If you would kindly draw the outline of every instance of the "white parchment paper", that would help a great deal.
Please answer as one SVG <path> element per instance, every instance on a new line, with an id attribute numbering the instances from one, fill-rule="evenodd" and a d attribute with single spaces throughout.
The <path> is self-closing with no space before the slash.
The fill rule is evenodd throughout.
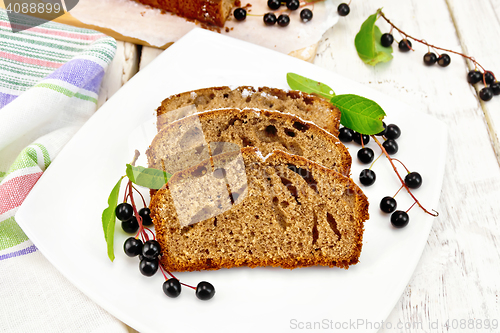
<path id="1" fill-rule="evenodd" d="M 125 36 L 136 38 L 158 47 L 176 41 L 192 29 L 201 25 L 168 13 L 162 14 L 160 10 L 143 5 L 132 0 L 80 0 L 77 6 L 71 10 L 72 16 L 84 23 L 111 29 Z M 305 7 L 313 10 L 313 19 L 305 24 L 300 19 L 300 9 L 292 12 L 286 11 L 290 17 L 290 24 L 286 27 L 280 27 L 276 24 L 270 27 L 264 25 L 262 16 L 247 16 L 246 20 L 239 22 L 233 18 L 225 24 L 229 31 L 222 29 L 220 33 L 288 54 L 293 51 L 307 47 L 319 41 L 325 31 L 334 25 L 339 19 L 333 0 L 327 0 Z M 246 13 L 250 14 L 262 15 L 271 11 L 267 6 L 267 0 L 250 0 L 241 2 L 242 7 L 248 3 L 252 5 Z"/>

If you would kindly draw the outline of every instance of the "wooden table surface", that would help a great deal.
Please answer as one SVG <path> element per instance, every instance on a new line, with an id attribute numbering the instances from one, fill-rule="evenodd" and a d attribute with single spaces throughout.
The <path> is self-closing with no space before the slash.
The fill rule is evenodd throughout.
<path id="1" fill-rule="evenodd" d="M 466 74 L 473 66 L 459 56 L 451 55 L 451 64 L 444 69 L 438 66 L 426 67 L 421 60 L 428 47 L 413 42 L 415 52 L 401 53 L 395 48 L 393 61 L 373 67 L 365 65 L 357 56 L 353 41 L 363 21 L 381 7 L 388 18 L 406 33 L 435 45 L 468 54 L 473 57 L 487 69 L 500 75 L 500 0 L 374 0 L 368 1 L 352 0 L 350 13 L 323 35 L 314 61 L 316 65 L 358 81 L 415 107 L 447 123 L 449 144 L 444 181 L 438 210 L 441 214 L 435 220 L 421 259 L 406 289 L 387 320 L 393 324 L 393 330 L 385 328 L 379 332 L 500 332 L 500 327 L 487 329 L 487 321 L 500 320 L 499 294 L 500 290 L 500 172 L 499 168 L 500 148 L 498 134 L 500 130 L 500 95 L 487 103 L 479 100 L 478 91 L 482 86 L 472 87 L 466 80 Z M 103 81 L 99 99 L 100 106 L 129 79 L 163 51 L 119 41 L 117 54 Z M 377 23 L 383 32 L 389 31 L 389 26 L 380 19 Z M 422 127 L 422 135 L 433 136 Z M 395 329 L 398 322 L 403 323 L 403 328 Z M 444 326 L 448 320 L 449 330 Z"/>

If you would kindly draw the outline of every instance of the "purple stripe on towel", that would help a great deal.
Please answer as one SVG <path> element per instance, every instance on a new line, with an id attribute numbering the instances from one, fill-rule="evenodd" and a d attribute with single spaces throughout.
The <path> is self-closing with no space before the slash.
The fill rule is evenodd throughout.
<path id="1" fill-rule="evenodd" d="M 27 248 L 17 251 L 3 255 L 0 256 L 0 261 L 15 257 L 16 257 L 32 253 L 36 251 L 37 251 L 37 249 L 35 245 L 32 245 Z"/>
<path id="2" fill-rule="evenodd" d="M 46 77 L 46 79 L 58 79 L 69 83 L 77 87 L 86 89 L 95 93 L 98 93 L 100 83 L 100 79 L 96 81 L 96 78 L 102 78 L 104 71 L 102 66 L 92 61 L 84 59 L 76 59 L 68 62 L 51 74 Z"/>
<path id="3" fill-rule="evenodd" d="M 4 106 L 8 104 L 16 98 L 19 96 L 17 95 L 12 95 L 0 92 L 0 109 L 4 107 Z"/>

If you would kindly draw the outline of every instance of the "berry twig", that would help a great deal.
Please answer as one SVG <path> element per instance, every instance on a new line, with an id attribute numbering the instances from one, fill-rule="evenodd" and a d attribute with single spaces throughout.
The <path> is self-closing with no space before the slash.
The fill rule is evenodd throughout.
<path id="1" fill-rule="evenodd" d="M 391 158 L 387 152 L 384 147 L 376 137 L 376 136 L 372 135 L 372 137 L 382 151 L 386 156 L 394 170 L 400 181 L 402 185 L 413 199 L 416 204 L 426 213 L 432 216 L 436 217 L 440 214 L 434 210 L 433 209 L 434 213 L 429 212 L 429 211 L 422 206 L 418 200 L 413 194 L 402 178 L 393 162 L 393 158 Z"/>
<path id="2" fill-rule="evenodd" d="M 395 29 L 406 38 L 408 38 L 425 45 L 434 49 L 443 51 L 459 55 L 469 60 L 474 63 L 475 67 L 479 66 L 484 72 L 488 71 L 472 57 L 462 53 L 448 49 L 442 48 L 431 44 L 422 39 L 419 39 L 412 36 L 406 33 L 393 24 L 385 15 L 381 10 L 379 14 L 390 26 L 391 24 L 391 28 Z"/>

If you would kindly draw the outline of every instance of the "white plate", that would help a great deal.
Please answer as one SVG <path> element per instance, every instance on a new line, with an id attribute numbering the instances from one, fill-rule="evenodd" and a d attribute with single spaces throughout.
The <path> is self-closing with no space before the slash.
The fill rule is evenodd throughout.
<path id="1" fill-rule="evenodd" d="M 395 305 L 408 282 L 425 246 L 433 219 L 415 206 L 410 212 L 410 225 L 398 231 L 390 226 L 389 216 L 380 212 L 378 207 L 381 197 L 395 194 L 400 184 L 384 156 L 374 166 L 378 181 L 370 188 L 363 188 L 370 201 L 370 219 L 365 225 L 364 243 L 360 263 L 347 270 L 321 267 L 291 270 L 264 268 L 244 268 L 206 272 L 178 273 L 180 280 L 195 285 L 204 279 L 213 283 L 217 291 L 216 296 L 209 302 L 198 301 L 191 289 L 185 288 L 178 299 L 170 299 L 163 294 L 161 273 L 147 279 L 138 272 L 138 259 L 125 257 L 121 249 L 126 236 L 117 225 L 115 243 L 116 259 L 112 264 L 107 257 L 101 222 L 101 212 L 107 205 L 107 197 L 132 157 L 129 135 L 142 123 L 154 116 L 155 110 L 163 99 L 172 94 L 199 88 L 221 85 L 245 85 L 287 88 L 286 72 L 294 72 L 329 84 L 337 94 L 355 93 L 377 101 L 387 113 L 386 122 L 398 124 L 402 130 L 397 157 L 411 169 L 422 173 L 424 185 L 414 192 L 425 206 L 437 210 L 443 176 L 446 150 L 446 128 L 441 122 L 360 84 L 305 62 L 253 45 L 203 30 L 194 30 L 172 46 L 134 77 L 91 118 L 67 145 L 33 189 L 16 215 L 16 219 L 29 237 L 49 260 L 76 286 L 113 315 L 141 332 L 275 332 L 294 331 L 308 326 L 326 329 L 342 328 L 346 331 L 376 331 Z M 400 209 L 407 209 L 411 204 L 410 196 L 402 191 L 397 197 Z M 353 174 L 356 181 L 363 166 L 353 157 Z M 349 149 L 354 157 L 360 146 L 349 144 Z"/>

